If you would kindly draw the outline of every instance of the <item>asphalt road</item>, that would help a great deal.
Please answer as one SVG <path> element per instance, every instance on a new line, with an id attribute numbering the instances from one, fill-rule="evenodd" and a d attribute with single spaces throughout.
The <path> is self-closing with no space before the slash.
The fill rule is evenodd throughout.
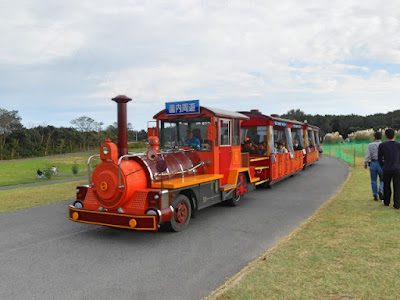
<path id="1" fill-rule="evenodd" d="M 234 275 L 249 263 L 264 253 L 280 239 L 291 232 L 334 194 L 346 179 L 349 171 L 348 166 L 336 159 L 325 156 L 304 171 L 274 185 L 271 189 L 258 189 L 245 196 L 238 208 L 220 204 L 200 211 L 187 230 L 179 233 L 161 232 L 140 232 L 69 222 L 67 215 L 67 206 L 71 201 L 0 214 L 0 299 L 201 299 L 223 284 L 226 279 Z"/>

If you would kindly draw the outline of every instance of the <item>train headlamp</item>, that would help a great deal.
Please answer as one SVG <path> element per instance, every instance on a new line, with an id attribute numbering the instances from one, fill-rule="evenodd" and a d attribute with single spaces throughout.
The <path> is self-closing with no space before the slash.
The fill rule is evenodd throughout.
<path id="1" fill-rule="evenodd" d="M 109 152 L 109 148 L 107 146 L 103 146 L 103 149 L 102 150 L 104 155 L 107 155 Z"/>

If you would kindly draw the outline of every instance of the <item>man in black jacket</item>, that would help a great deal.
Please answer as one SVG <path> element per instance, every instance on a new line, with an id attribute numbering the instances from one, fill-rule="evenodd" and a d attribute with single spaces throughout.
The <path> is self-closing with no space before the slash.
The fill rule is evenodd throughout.
<path id="1" fill-rule="evenodd" d="M 384 190 L 384 200 L 382 200 L 382 205 L 389 206 L 391 198 L 391 183 L 393 180 L 393 200 L 395 209 L 400 209 L 400 143 L 394 142 L 395 131 L 390 128 L 385 131 L 385 135 L 387 140 L 386 142 L 380 144 L 378 150 L 378 159 L 379 163 L 382 168 L 383 172 Z"/>

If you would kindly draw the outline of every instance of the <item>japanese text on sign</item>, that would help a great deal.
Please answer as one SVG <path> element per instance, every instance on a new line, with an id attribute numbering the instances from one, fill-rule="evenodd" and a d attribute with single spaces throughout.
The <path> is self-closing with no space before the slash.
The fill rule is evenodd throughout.
<path id="1" fill-rule="evenodd" d="M 186 100 L 188 101 L 172 102 L 167 102 L 166 105 L 166 114 L 169 115 L 174 115 L 191 114 L 195 114 L 200 112 L 199 100 Z"/>
<path id="2" fill-rule="evenodd" d="M 275 121 L 274 120 L 274 125 L 277 126 L 286 127 L 287 124 L 285 122 Z"/>

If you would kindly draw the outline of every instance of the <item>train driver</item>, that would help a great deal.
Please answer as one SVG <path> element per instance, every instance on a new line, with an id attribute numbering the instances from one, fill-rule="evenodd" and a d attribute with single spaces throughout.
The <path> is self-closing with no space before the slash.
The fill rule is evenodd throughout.
<path id="1" fill-rule="evenodd" d="M 194 136 L 192 131 L 191 130 L 187 130 L 187 138 L 185 140 L 185 144 L 190 147 L 191 147 L 196 150 L 200 150 L 201 146 L 200 144 L 200 140 L 198 138 Z"/>

